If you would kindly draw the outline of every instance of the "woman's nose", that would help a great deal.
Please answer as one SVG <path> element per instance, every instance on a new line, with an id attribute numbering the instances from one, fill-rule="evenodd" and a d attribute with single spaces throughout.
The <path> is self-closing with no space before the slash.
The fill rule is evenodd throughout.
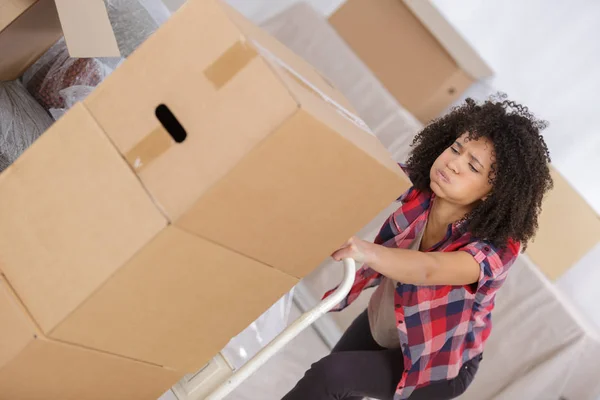
<path id="1" fill-rule="evenodd" d="M 456 174 L 457 174 L 459 173 L 459 169 L 456 161 L 449 161 L 447 165 L 448 169 L 449 169 Z"/>

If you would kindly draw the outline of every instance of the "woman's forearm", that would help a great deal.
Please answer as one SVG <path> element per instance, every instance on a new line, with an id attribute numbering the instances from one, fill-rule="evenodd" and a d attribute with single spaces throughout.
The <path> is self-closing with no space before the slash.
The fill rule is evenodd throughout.
<path id="1" fill-rule="evenodd" d="M 340 261 L 344 258 L 352 258 L 361 263 L 365 263 L 374 270 L 390 278 L 399 282 L 416 285 L 469 285 L 478 282 L 483 272 L 481 266 L 471 254 L 466 251 L 438 252 L 421 252 L 413 250 L 389 248 L 356 238 L 351 238 L 343 247 L 331 254 L 335 260 Z"/>
<path id="2" fill-rule="evenodd" d="M 375 244 L 371 244 L 366 256 L 365 263 L 374 270 L 389 278 L 403 283 L 412 284 L 427 284 L 429 279 L 439 267 L 437 258 L 428 253 L 413 250 L 390 248 Z"/>

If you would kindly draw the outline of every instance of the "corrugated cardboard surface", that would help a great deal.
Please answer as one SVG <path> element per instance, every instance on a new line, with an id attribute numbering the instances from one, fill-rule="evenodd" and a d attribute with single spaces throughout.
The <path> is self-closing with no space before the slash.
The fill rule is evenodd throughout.
<path id="1" fill-rule="evenodd" d="M 334 250 L 382 208 L 388 204 L 393 196 L 403 190 L 401 177 L 386 169 L 307 112 L 301 110 L 266 141 L 241 162 L 220 182 L 211 189 L 177 224 L 190 231 L 209 238 L 298 277 L 306 275 Z M 356 196 L 357 190 L 362 190 L 370 196 Z"/>
<path id="2" fill-rule="evenodd" d="M 421 22 L 416 18 L 405 4 L 399 0 L 349 0 L 330 17 L 330 22 L 338 32 L 381 81 L 397 100 L 423 122 L 440 113 L 462 93 L 464 83 L 454 86 L 449 80 L 460 68 L 444 48 Z"/>
<path id="3" fill-rule="evenodd" d="M 549 193 L 544 201 L 539 221 L 539 228 L 535 238 L 528 248 L 527 254 L 550 279 L 556 279 L 583 257 L 600 241 L 600 218 L 586 201 L 576 192 L 559 172 L 552 168 L 551 170 L 554 181 L 554 189 Z"/>
<path id="4" fill-rule="evenodd" d="M 439 116 L 441 111 L 447 109 L 450 103 L 448 101 L 449 96 L 454 96 L 463 92 L 473 84 L 472 78 L 466 74 L 462 69 L 456 69 L 453 74 L 447 77 L 447 78 L 420 106 L 413 111 L 416 118 L 421 121 L 426 122 L 431 120 Z"/>
<path id="5" fill-rule="evenodd" d="M 0 331 L 2 339 L 0 342 L 0 375 L 3 368 L 12 362 L 34 338 L 36 331 L 33 324 L 29 321 L 25 313 L 21 311 L 17 299 L 11 293 L 10 289 L 4 279 L 0 278 Z"/>
<path id="6" fill-rule="evenodd" d="M 295 128 L 298 133 L 291 136 L 297 142 L 267 146 L 277 129 L 304 104 L 292 90 L 293 80 L 286 80 L 260 57 L 233 57 L 232 52 L 247 54 L 245 48 L 253 45 L 230 19 L 236 12 L 222 12 L 228 7 L 213 1 L 190 2 L 86 100 L 86 104 L 104 129 L 122 152 L 128 152 L 156 127 L 157 121 L 152 112 L 160 104 L 166 104 L 189 133 L 185 143 L 173 145 L 139 173 L 140 178 L 160 206 L 175 224 L 258 260 L 285 270 L 292 268 L 289 263 L 301 263 L 304 271 L 310 270 L 340 242 L 333 237 L 307 252 L 299 259 L 283 255 L 292 246 L 274 247 L 268 252 L 282 254 L 274 260 L 258 250 L 282 234 L 272 228 L 273 217 L 256 212 L 256 202 L 251 207 L 232 205 L 243 200 L 248 205 L 251 190 L 258 197 L 256 201 L 267 200 L 259 207 L 281 217 L 296 207 L 305 210 L 321 207 L 324 216 L 332 211 L 333 204 L 355 202 L 339 194 L 332 197 L 316 190 L 326 177 L 347 176 L 343 186 L 356 193 L 362 190 L 356 179 L 349 177 L 354 173 L 364 177 L 373 172 L 368 165 L 385 170 L 379 159 L 392 164 L 390 156 L 375 139 L 366 139 L 372 146 L 345 150 L 344 145 L 350 137 L 319 135 L 324 126 L 309 124 Z M 390 174 L 376 184 L 387 191 L 382 201 L 366 194 L 362 199 L 372 207 L 364 207 L 363 213 L 373 215 L 390 202 L 404 187 L 400 173 Z M 284 57 L 300 72 L 308 70 L 322 82 L 319 88 L 338 99 L 343 97 L 326 84 L 319 75 L 288 50 L 279 52 L 282 45 L 271 39 L 257 45 L 274 45 L 268 49 L 278 57 Z M 305 100 L 318 112 L 338 120 L 330 129 L 357 131 L 356 127 L 344 121 L 337 110 L 316 97 L 310 95 Z M 285 226 L 304 237 L 324 236 L 314 223 L 299 217 L 285 219 L 295 224 Z M 292 171 L 303 178 L 291 180 L 297 189 L 292 191 L 279 177 L 260 193 L 256 183 L 277 170 L 290 178 Z M 369 219 L 361 220 L 356 229 L 339 229 L 346 222 L 339 212 L 334 219 L 325 219 L 339 230 L 337 235 L 349 236 Z M 330 167 L 343 152 L 345 157 L 355 157 L 366 152 L 374 158 L 354 159 L 343 173 L 341 165 Z M 307 163 L 314 151 L 323 151 L 323 160 L 302 172 L 293 163 Z M 220 188 L 230 187 L 228 173 L 244 181 L 233 193 Z M 243 60 L 241 69 L 231 70 L 231 63 L 223 64 L 223 60 Z M 193 38 L 197 52 L 190 54 L 184 38 Z M 229 78 L 226 83 L 216 78 L 215 65 Z M 246 28 L 262 40 L 267 34 Z M 253 158 L 252 170 L 245 166 L 246 158 Z M 301 153 L 302 141 L 313 144 Z M 156 53 L 165 55 L 158 64 L 155 59 Z M 235 171 L 247 170 L 246 175 L 237 176 Z M 361 131 L 353 137 L 370 136 Z M 216 215 L 228 217 L 219 223 Z M 252 155 L 259 150 L 262 158 Z M 236 19 L 237 26 L 245 25 Z M 273 164 L 276 159 L 285 163 Z M 191 101 L 198 105 L 189 107 Z"/>
<path id="7" fill-rule="evenodd" d="M 261 55 L 259 46 L 233 23 L 225 5 L 214 0 L 191 0 L 82 103 L 74 107 L 0 177 L 0 239 L 1 268 L 43 331 L 54 338 L 160 365 L 195 370 L 295 284 L 406 188 L 408 183 L 389 155 L 320 75 L 275 41 L 269 50 L 289 66 L 285 73 Z M 157 111 L 169 110 L 188 136 L 180 143 L 167 137 Z M 315 85 L 301 77 L 302 71 L 318 80 Z M 292 69 L 301 75 L 289 77 Z"/>
<path id="8" fill-rule="evenodd" d="M 168 227 L 129 262 L 99 291 L 93 295 L 59 327 L 51 335 L 57 339 L 78 343 L 138 359 L 151 360 L 162 365 L 168 365 L 182 371 L 193 373 L 206 364 L 230 339 L 244 329 L 297 283 L 298 279 L 174 227 Z"/>
<path id="9" fill-rule="evenodd" d="M 31 0 L 0 0 L 0 81 L 16 79 L 62 36 L 62 30 L 54 2 L 50 0 L 37 1 Z"/>
<path id="10" fill-rule="evenodd" d="M 0 3 L 0 31 L 4 30 L 10 24 L 21 15 L 34 4 L 35 4 L 37 0 L 2 0 Z"/>
<path id="11" fill-rule="evenodd" d="M 429 31 L 439 42 L 465 73 L 473 79 L 476 80 L 492 76 L 493 72 L 492 70 L 475 50 L 444 16 L 434 4 L 431 0 L 401 0 L 420 21 L 426 26 Z"/>
<path id="12" fill-rule="evenodd" d="M 260 56 L 249 62 L 218 90 L 206 74 L 232 48 L 240 48 L 241 33 L 222 11 L 221 7 L 214 1 L 193 1 L 188 3 L 98 88 L 85 102 L 105 131 L 122 153 L 126 154 L 160 124 L 154 114 L 156 107 L 164 103 L 188 132 L 188 136 L 184 143 L 174 145 L 139 173 L 141 180 L 171 220 L 177 219 L 212 185 L 220 179 L 245 155 L 297 109 L 297 104 Z M 191 53 L 190 46 L 197 50 Z"/>
<path id="13" fill-rule="evenodd" d="M 374 136 L 365 132 L 334 104 L 327 104 L 316 92 L 300 82 L 284 69 L 270 61 L 274 69 L 302 109 L 267 138 L 248 155 L 227 175 L 207 192 L 176 224 L 188 230 L 298 277 L 306 275 L 353 232 L 359 230 L 362 225 L 400 193 L 407 189 L 409 184 L 383 147 Z M 363 197 L 348 194 L 362 189 L 371 195 Z M 298 247 L 295 237 L 299 237 L 306 245 Z M 372 174 L 378 174 L 375 182 Z"/>
<path id="14" fill-rule="evenodd" d="M 333 86 L 331 82 L 320 73 L 313 65 L 308 63 L 302 58 L 261 28 L 255 25 L 243 16 L 237 10 L 223 2 L 221 6 L 223 10 L 232 21 L 237 25 L 244 35 L 256 41 L 266 47 L 278 57 L 286 63 L 295 67 L 299 73 L 316 86 L 328 96 L 349 110 L 355 112 L 352 106 L 345 97 Z"/>
<path id="15" fill-rule="evenodd" d="M 166 225 L 166 220 L 155 207 L 134 174 L 82 105 L 76 105 L 68 114 L 57 122 L 20 158 L 0 176 L 0 221 L 0 251 L 2 262 L 2 270 L 44 331 L 49 332 Z"/>
<path id="16" fill-rule="evenodd" d="M 83 400 L 107 400 L 156 399 L 178 380 L 180 373 L 156 366 L 48 340 L 38 331 L 4 280 L 0 279 L 0 372 L 0 400 Z"/>

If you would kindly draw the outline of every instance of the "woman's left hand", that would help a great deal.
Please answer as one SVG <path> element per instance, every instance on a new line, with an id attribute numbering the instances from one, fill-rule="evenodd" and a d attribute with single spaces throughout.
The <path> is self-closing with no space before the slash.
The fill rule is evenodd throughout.
<path id="1" fill-rule="evenodd" d="M 369 263 L 373 258 L 374 246 L 376 246 L 375 244 L 365 241 L 355 237 L 352 237 L 338 250 L 332 254 L 332 258 L 337 261 L 340 261 L 345 258 L 350 258 L 354 259 L 358 263 Z"/>

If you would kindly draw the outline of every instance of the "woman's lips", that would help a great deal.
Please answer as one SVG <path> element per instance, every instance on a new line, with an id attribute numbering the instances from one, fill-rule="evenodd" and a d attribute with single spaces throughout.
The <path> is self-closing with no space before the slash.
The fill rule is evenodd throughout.
<path id="1" fill-rule="evenodd" d="M 451 183 L 450 179 L 449 179 L 448 175 L 441 170 L 438 169 L 437 172 L 438 177 L 445 183 Z"/>

